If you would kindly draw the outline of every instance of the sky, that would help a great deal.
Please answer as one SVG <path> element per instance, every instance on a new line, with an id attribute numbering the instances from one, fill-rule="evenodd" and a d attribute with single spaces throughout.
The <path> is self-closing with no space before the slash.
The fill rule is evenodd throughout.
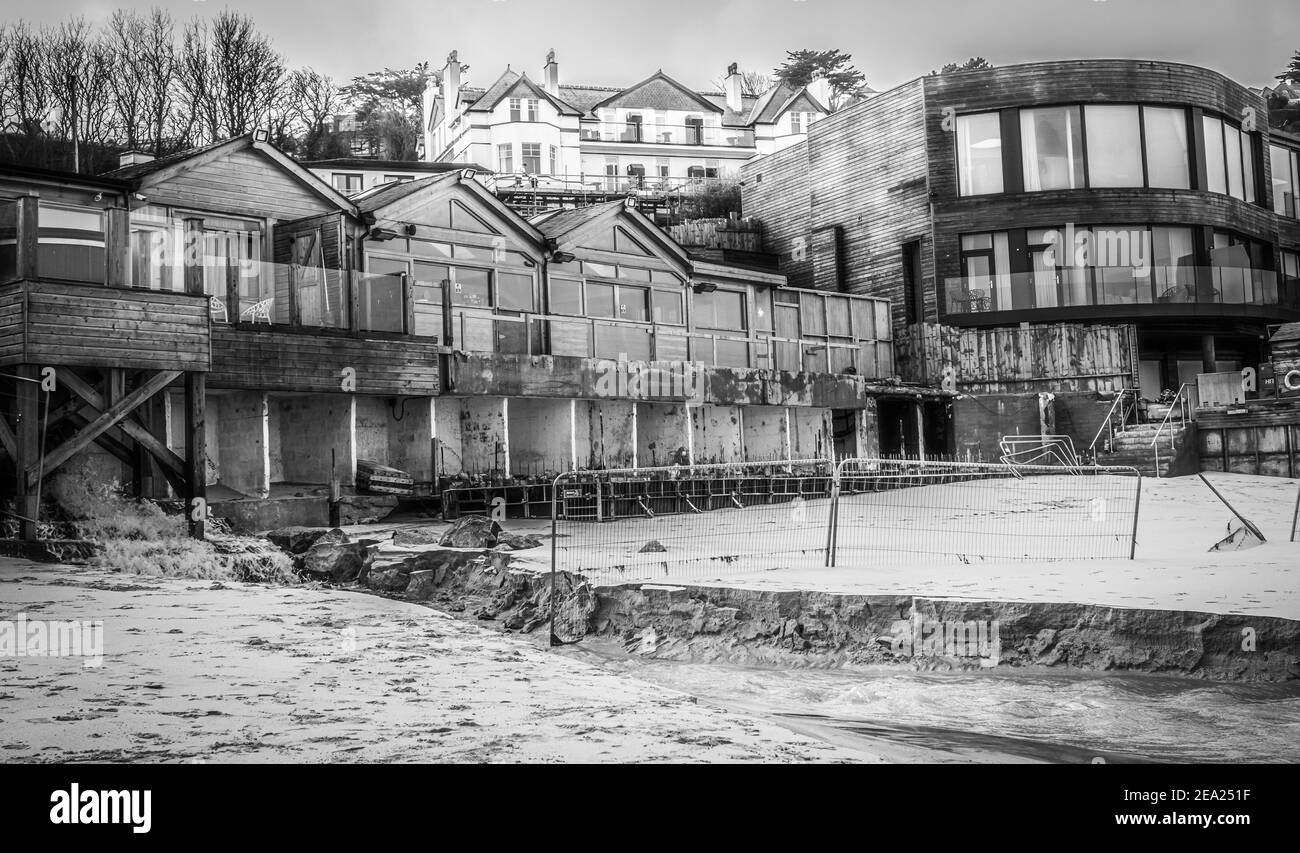
<path id="1" fill-rule="evenodd" d="M 99 21 L 117 7 L 164 7 L 179 21 L 229 8 L 251 15 L 292 66 L 310 65 L 340 81 L 382 67 L 407 67 L 426 60 L 439 69 L 453 48 L 470 68 L 469 85 L 487 86 L 508 65 L 539 78 L 547 49 L 556 49 L 562 83 L 627 86 L 661 69 L 690 86 L 708 89 L 733 60 L 743 69 L 770 72 L 790 50 L 836 48 L 849 53 L 872 87 L 882 91 L 949 63 L 980 55 L 996 65 L 1064 58 L 1145 58 L 1184 62 L 1214 68 L 1246 86 L 1267 86 L 1300 48 L 1300 5 L 1294 0 L 881 0 L 458 0 L 44 0 L 38 3 L 0 0 L 0 21 L 54 22 L 76 14 Z"/>

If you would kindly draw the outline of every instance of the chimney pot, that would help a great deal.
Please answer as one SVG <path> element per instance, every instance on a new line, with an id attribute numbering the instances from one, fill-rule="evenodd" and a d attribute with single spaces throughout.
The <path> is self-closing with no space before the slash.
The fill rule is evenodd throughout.
<path id="1" fill-rule="evenodd" d="M 546 63 L 543 70 L 543 88 L 547 93 L 553 97 L 559 97 L 559 82 L 558 65 L 556 58 L 554 48 L 547 52 Z"/>
<path id="2" fill-rule="evenodd" d="M 119 167 L 124 168 L 153 161 L 156 157 L 145 152 L 134 150 L 121 153 L 119 160 Z"/>
<path id="3" fill-rule="evenodd" d="M 738 69 L 738 64 L 734 62 L 728 66 L 728 71 L 725 81 L 725 97 L 727 108 L 736 113 L 743 112 L 742 83 L 742 77 Z"/>

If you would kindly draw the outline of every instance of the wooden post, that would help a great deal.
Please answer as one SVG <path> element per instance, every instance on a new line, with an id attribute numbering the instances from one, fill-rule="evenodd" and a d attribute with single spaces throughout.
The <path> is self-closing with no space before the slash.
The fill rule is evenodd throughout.
<path id="1" fill-rule="evenodd" d="M 190 535 L 197 539 L 204 539 L 207 513 L 206 496 L 206 460 L 205 413 L 206 375 L 200 372 L 189 372 L 185 374 L 186 466 L 186 505 L 185 510 Z"/>
<path id="2" fill-rule="evenodd" d="M 1216 372 L 1216 349 L 1215 338 L 1213 334 L 1207 334 L 1201 336 L 1202 362 L 1202 368 L 1204 373 L 1212 373 Z"/>
<path id="3" fill-rule="evenodd" d="M 924 460 L 926 455 L 925 440 L 924 417 L 924 401 L 918 400 L 916 404 L 917 453 L 918 460 Z"/>
<path id="4" fill-rule="evenodd" d="M 123 208 L 111 208 L 106 211 L 107 217 L 106 252 L 106 285 L 112 287 L 131 287 L 130 257 L 129 212 Z"/>
<path id="5" fill-rule="evenodd" d="M 17 279 L 38 279 L 39 203 L 39 199 L 35 196 L 24 196 L 18 200 L 16 263 Z"/>
<path id="6" fill-rule="evenodd" d="M 185 240 L 183 249 L 184 279 L 184 289 L 187 294 L 200 295 L 205 294 L 203 261 L 204 243 L 204 233 L 203 218 L 187 217 L 184 221 Z"/>
<path id="7" fill-rule="evenodd" d="M 37 538 L 37 529 L 39 484 L 34 484 L 23 474 L 29 467 L 37 465 L 40 459 L 40 418 L 39 409 L 40 387 L 37 381 L 39 374 L 36 365 L 21 365 L 14 369 L 18 378 L 16 382 L 16 404 L 17 422 L 16 426 L 17 454 L 15 461 L 15 470 L 17 475 L 16 511 L 19 516 L 19 538 L 31 542 Z"/>

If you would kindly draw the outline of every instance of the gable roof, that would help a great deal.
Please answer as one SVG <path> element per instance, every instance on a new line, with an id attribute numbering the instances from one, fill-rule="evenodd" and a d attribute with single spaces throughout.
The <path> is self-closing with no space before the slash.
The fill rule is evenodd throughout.
<path id="1" fill-rule="evenodd" d="M 269 143 L 258 141 L 251 134 L 231 138 L 109 172 L 102 177 L 129 182 L 136 189 L 156 183 L 188 170 L 236 152 L 250 149 L 261 155 L 317 196 L 344 211 L 355 214 L 356 206 L 346 197 L 318 176 Z"/>
<path id="2" fill-rule="evenodd" d="M 816 112 L 829 112 L 806 88 L 797 87 L 784 81 L 769 89 L 760 99 L 760 104 L 756 105 L 749 120 L 751 124 L 762 123 L 773 123 L 794 106 L 801 98 L 805 98 Z"/>
<path id="3" fill-rule="evenodd" d="M 392 173 L 415 172 L 439 173 L 469 169 L 485 173 L 492 173 L 490 169 L 471 163 L 434 162 L 422 161 L 402 161 L 352 157 L 310 161 L 301 161 L 301 165 L 310 169 L 339 169 L 380 170 Z"/>
<path id="4" fill-rule="evenodd" d="M 498 104 L 521 88 L 538 99 L 547 101 L 563 115 L 580 115 L 581 111 L 557 97 L 551 95 L 531 80 L 526 73 L 522 75 L 507 68 L 495 82 L 467 107 L 467 111 L 481 112 L 494 110 Z"/>
<path id="5" fill-rule="evenodd" d="M 536 216 L 529 220 L 544 236 L 554 239 L 561 249 L 580 248 L 582 239 L 602 227 L 613 227 L 616 221 L 623 219 L 647 244 L 654 243 L 666 254 L 674 258 L 688 271 L 691 267 L 690 257 L 684 249 L 640 211 L 634 208 L 629 208 L 623 199 L 578 208 L 553 211 Z"/>
<path id="6" fill-rule="evenodd" d="M 463 180 L 460 172 L 452 172 L 407 182 L 387 184 L 357 195 L 353 199 L 361 213 L 375 215 L 381 210 L 420 193 L 453 187 L 457 187 L 472 195 L 528 240 L 540 244 L 544 235 L 539 229 L 473 179 Z"/>
<path id="7" fill-rule="evenodd" d="M 693 91 L 667 75 L 660 69 L 653 75 L 592 105 L 589 109 L 593 110 L 604 107 L 638 107 L 648 109 L 673 110 L 687 110 L 700 109 L 711 112 L 724 113 L 725 109 L 697 92 Z"/>

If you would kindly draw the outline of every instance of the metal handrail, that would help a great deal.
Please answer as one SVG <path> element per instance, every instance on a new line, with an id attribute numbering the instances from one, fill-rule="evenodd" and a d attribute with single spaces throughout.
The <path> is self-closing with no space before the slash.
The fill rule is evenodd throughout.
<path id="1" fill-rule="evenodd" d="M 1165 416 L 1155 433 L 1150 446 L 1152 447 L 1155 466 L 1155 476 L 1160 477 L 1160 462 L 1158 442 L 1165 428 L 1169 424 L 1175 409 L 1178 408 L 1180 415 L 1180 427 L 1186 425 L 1187 417 L 1187 407 L 1188 399 L 1186 395 L 1187 389 L 1191 387 L 1192 383 L 1183 383 L 1180 387 Z"/>
<path id="2" fill-rule="evenodd" d="M 1096 460 L 1096 446 L 1103 432 L 1108 432 L 1108 439 L 1113 439 L 1113 419 L 1117 408 L 1121 408 L 1121 420 L 1128 416 L 1121 407 L 1125 399 L 1129 394 L 1136 394 L 1137 389 L 1126 387 L 1118 393 L 1103 422 L 1089 446 L 1089 452 L 1092 458 Z"/>

